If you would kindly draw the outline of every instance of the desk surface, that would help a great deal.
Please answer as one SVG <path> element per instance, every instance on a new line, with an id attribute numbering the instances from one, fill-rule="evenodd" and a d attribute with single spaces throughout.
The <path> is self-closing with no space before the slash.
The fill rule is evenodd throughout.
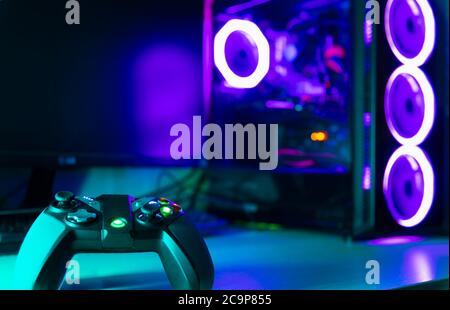
<path id="1" fill-rule="evenodd" d="M 256 231 L 234 231 L 223 235 L 206 238 L 215 265 L 216 275 L 214 289 L 388 289 L 404 287 L 428 281 L 448 279 L 449 253 L 448 238 L 399 237 L 367 242 L 356 242 L 346 241 L 339 236 L 320 233 L 291 230 L 266 232 Z M 81 254 L 74 257 L 80 263 L 81 281 L 80 285 L 73 285 L 67 288 L 74 289 L 107 288 L 132 289 L 166 289 L 170 288 L 158 256 L 154 253 L 134 253 L 132 254 Z M 0 257 L 0 289 L 9 289 L 15 260 L 14 255 Z M 379 261 L 380 268 L 380 285 L 368 285 L 365 280 L 367 272 L 366 263 L 371 260 Z"/>

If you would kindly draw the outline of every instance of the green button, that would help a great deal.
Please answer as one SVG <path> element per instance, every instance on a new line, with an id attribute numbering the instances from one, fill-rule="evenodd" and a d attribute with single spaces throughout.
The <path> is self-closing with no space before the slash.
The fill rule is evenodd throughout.
<path id="1" fill-rule="evenodd" d="M 120 229 L 126 226 L 127 224 L 127 220 L 123 218 L 119 217 L 120 218 L 115 218 L 111 221 L 110 226 L 117 229 Z"/>
<path id="2" fill-rule="evenodd" d="M 164 217 L 166 218 L 170 216 L 173 212 L 172 208 L 171 208 L 167 206 L 164 206 L 160 208 L 160 212 L 163 216 Z"/>

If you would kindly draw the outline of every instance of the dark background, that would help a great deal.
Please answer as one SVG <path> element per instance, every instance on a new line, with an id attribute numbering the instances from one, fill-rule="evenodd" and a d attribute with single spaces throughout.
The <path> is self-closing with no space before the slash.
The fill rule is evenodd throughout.
<path id="1" fill-rule="evenodd" d="M 81 25 L 67 25 L 65 21 L 66 12 L 65 1 L 48 0 L 44 1 L 4 0 L 0 2 L 0 35 L 2 42 L 0 53 L 0 154 L 8 154 L 8 161 L 33 161 L 41 163 L 56 164 L 56 155 L 76 156 L 77 164 L 93 161 L 97 164 L 118 163 L 163 163 L 170 160 L 169 148 L 171 141 L 169 131 L 172 125 L 179 122 L 192 122 L 192 115 L 200 115 L 202 111 L 202 1 L 152 1 L 138 0 L 128 1 L 110 0 L 80 1 Z"/>

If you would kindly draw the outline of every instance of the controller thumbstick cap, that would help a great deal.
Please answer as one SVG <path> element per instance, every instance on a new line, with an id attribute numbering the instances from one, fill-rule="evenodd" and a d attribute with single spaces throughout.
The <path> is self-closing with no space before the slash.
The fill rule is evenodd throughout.
<path id="1" fill-rule="evenodd" d="M 54 198 L 55 198 L 56 201 L 61 203 L 70 202 L 74 196 L 75 195 L 71 192 L 67 191 L 61 191 L 56 193 Z"/>

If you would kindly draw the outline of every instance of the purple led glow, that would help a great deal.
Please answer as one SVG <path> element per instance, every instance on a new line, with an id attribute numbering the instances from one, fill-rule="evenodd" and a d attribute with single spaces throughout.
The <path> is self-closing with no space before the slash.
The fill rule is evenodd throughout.
<path id="1" fill-rule="evenodd" d="M 385 29 L 388 42 L 397 59 L 404 64 L 412 65 L 418 67 L 422 65 L 427 61 L 434 49 L 436 34 L 435 18 L 431 7 L 427 0 L 388 0 L 385 12 Z"/>
<path id="2" fill-rule="evenodd" d="M 280 149 L 278 152 L 279 155 L 282 156 L 305 156 L 306 154 L 305 152 L 295 149 Z"/>
<path id="3" fill-rule="evenodd" d="M 266 75 L 268 73 L 270 65 L 270 47 L 267 40 L 257 25 L 250 21 L 246 20 L 232 19 L 223 26 L 216 35 L 214 39 L 214 61 L 216 66 L 223 76 L 225 80 L 230 87 L 247 89 L 256 87 Z M 238 32 L 244 35 L 247 39 L 247 43 L 253 45 L 258 58 L 256 67 L 251 74 L 244 76 L 239 75 L 234 72 L 227 61 L 226 49 L 227 41 L 234 32 Z"/>
<path id="4" fill-rule="evenodd" d="M 387 124 L 391 133 L 398 142 L 403 145 L 420 145 L 428 136 L 433 126 L 435 118 L 435 97 L 433 89 L 426 75 L 419 68 L 404 65 L 395 70 L 389 79 L 386 87 L 385 98 L 385 113 Z"/>
<path id="5" fill-rule="evenodd" d="M 204 0 L 203 21 L 203 102 L 204 106 L 203 113 L 206 119 L 209 119 L 210 115 L 209 115 L 211 107 L 211 99 L 213 79 L 213 59 L 212 55 L 213 39 L 213 6 L 214 0 Z"/>
<path id="6" fill-rule="evenodd" d="M 370 127 L 372 123 L 372 114 L 370 112 L 366 112 L 366 114 L 365 112 L 363 118 L 364 126 L 366 127 Z"/>
<path id="7" fill-rule="evenodd" d="M 385 172 L 383 182 L 383 189 L 385 198 L 390 212 L 399 225 L 406 227 L 412 227 L 417 225 L 422 222 L 429 212 L 433 202 L 435 190 L 433 169 L 427 156 L 419 147 L 413 146 L 403 146 L 396 150 L 389 160 Z"/>
<path id="8" fill-rule="evenodd" d="M 410 270 L 414 270 L 414 282 L 421 283 L 431 281 L 435 279 L 437 262 L 434 260 L 436 260 L 431 253 L 422 247 L 416 247 L 405 253 L 405 267 Z"/>
<path id="9" fill-rule="evenodd" d="M 285 49 L 284 51 L 284 55 L 286 59 L 288 62 L 292 62 L 296 59 L 298 55 L 298 51 L 297 47 L 293 44 L 288 44 Z"/>
<path id="10" fill-rule="evenodd" d="M 365 20 L 364 39 L 366 45 L 370 45 L 372 43 L 373 39 L 373 27 L 374 23 L 371 19 Z"/>
<path id="11" fill-rule="evenodd" d="M 201 109 L 200 103 L 202 98 L 201 62 L 193 51 L 179 43 L 174 42 L 163 44 L 152 44 L 135 55 L 133 69 L 133 100 L 130 104 L 135 122 L 136 132 L 135 138 L 138 144 L 137 148 L 141 154 L 154 158 L 158 158 L 171 160 L 170 146 L 174 139 L 169 134 L 172 125 L 178 123 L 191 124 L 193 115 L 200 115 Z"/>
<path id="12" fill-rule="evenodd" d="M 280 65 L 278 65 L 275 67 L 275 71 L 279 74 L 284 77 L 286 77 L 288 72 L 287 73 L 287 68 Z"/>
<path id="13" fill-rule="evenodd" d="M 275 42 L 275 59 L 277 62 L 281 62 L 282 61 L 284 52 L 286 48 L 287 38 L 286 36 L 280 36 Z"/>
<path id="14" fill-rule="evenodd" d="M 291 110 L 295 108 L 295 104 L 291 102 L 286 101 L 282 101 L 270 100 L 265 103 L 266 107 L 270 109 L 286 109 Z"/>
<path id="15" fill-rule="evenodd" d="M 371 188 L 371 168 L 367 166 L 363 168 L 363 189 L 366 190 L 370 190 Z"/>
<path id="16" fill-rule="evenodd" d="M 415 236 L 393 236 L 389 237 L 376 239 L 371 240 L 367 242 L 368 245 L 377 246 L 384 246 L 397 245 L 413 243 L 419 242 L 424 240 L 424 238 L 423 237 Z"/>
<path id="17" fill-rule="evenodd" d="M 317 164 L 316 163 L 314 160 L 308 159 L 306 160 L 288 161 L 289 160 L 284 161 L 285 164 L 291 167 L 301 169 L 313 167 Z"/>
<path id="18" fill-rule="evenodd" d="M 226 10 L 227 13 L 233 15 L 242 11 L 250 9 L 256 6 L 258 6 L 267 2 L 269 2 L 272 0 L 252 0 L 247 2 L 246 2 L 232 6 L 231 6 L 228 8 Z"/>

